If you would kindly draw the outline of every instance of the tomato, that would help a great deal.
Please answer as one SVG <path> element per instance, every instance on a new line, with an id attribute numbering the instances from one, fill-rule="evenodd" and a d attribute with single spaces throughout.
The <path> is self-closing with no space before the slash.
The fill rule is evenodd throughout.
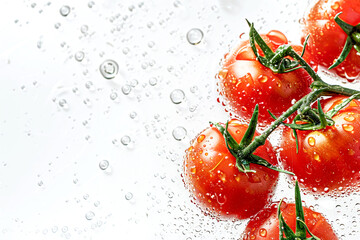
<path id="1" fill-rule="evenodd" d="M 191 145 L 186 152 L 184 167 L 184 181 L 195 199 L 205 213 L 209 213 L 215 216 L 243 219 L 247 218 L 255 214 L 264 207 L 275 187 L 278 177 L 278 172 L 256 164 L 250 164 L 251 171 L 255 169 L 256 173 L 244 173 L 239 171 L 235 165 L 236 161 L 235 157 L 231 154 L 226 146 L 224 138 L 220 131 L 213 125 L 202 132 L 193 140 Z M 228 127 L 228 131 L 239 144 L 248 126 L 237 120 L 230 120 Z M 260 147 L 253 153 L 263 158 L 273 165 L 277 164 L 276 156 L 268 140 L 264 146 Z"/>
<path id="2" fill-rule="evenodd" d="M 360 106 L 359 100 L 352 100 L 346 107 L 341 110 L 332 118 L 336 123 L 332 126 L 327 126 L 324 130 L 306 131 L 297 130 L 299 148 L 299 152 L 296 154 L 296 147 L 295 138 L 291 129 L 285 129 L 282 136 L 280 158 L 283 163 L 285 168 L 295 173 L 301 184 L 310 190 L 321 192 L 340 192 L 337 190 L 344 190 L 360 182 Z M 328 112 L 347 98 L 343 96 L 334 96 L 327 99 L 323 100 L 321 104 L 324 112 Z"/>
<path id="3" fill-rule="evenodd" d="M 240 239 L 247 240 L 279 240 L 279 222 L 278 218 L 277 211 L 278 204 L 273 204 L 259 212 L 256 216 L 251 219 L 246 227 L 244 232 Z M 311 233 L 322 240 L 337 240 L 338 238 L 333 230 L 331 226 L 321 214 L 314 211 L 306 207 L 303 207 L 305 222 Z M 281 209 L 282 215 L 285 221 L 294 232 L 296 228 L 296 223 L 295 204 L 282 202 Z M 306 237 L 310 237 L 309 233 Z"/>
<path id="4" fill-rule="evenodd" d="M 316 2 L 306 15 L 304 19 L 302 42 L 304 42 L 305 37 L 310 34 L 309 43 L 307 48 L 313 56 L 315 61 L 321 66 L 329 68 L 339 56 L 345 44 L 348 35 L 337 25 L 333 18 L 340 12 L 343 12 L 339 17 L 346 22 L 352 25 L 356 25 L 360 23 L 360 2 L 357 0 L 321 0 Z M 347 57 L 345 61 L 335 68 L 332 71 L 343 78 L 353 81 L 360 78 L 360 54 L 353 48 Z"/>
<path id="5" fill-rule="evenodd" d="M 219 83 L 219 92 L 222 96 L 224 101 L 224 105 L 228 105 L 235 115 L 239 116 L 246 120 L 250 119 L 256 104 L 259 104 L 259 125 L 264 126 L 273 120 L 267 110 L 278 116 L 288 109 L 292 104 L 293 99 L 298 100 L 310 92 L 310 85 L 312 80 L 305 70 L 301 69 L 288 73 L 277 74 L 257 61 L 254 53 L 249 44 L 249 40 L 244 40 L 228 54 L 225 57 L 223 65 L 218 75 Z M 289 43 L 285 35 L 278 31 L 271 31 L 267 34 L 261 36 L 270 48 L 274 51 L 281 45 Z M 293 45 L 294 50 L 300 54 L 302 50 L 301 46 Z M 306 52 L 303 59 L 310 62 L 310 57 Z M 311 63 L 312 67 L 315 64 Z"/>

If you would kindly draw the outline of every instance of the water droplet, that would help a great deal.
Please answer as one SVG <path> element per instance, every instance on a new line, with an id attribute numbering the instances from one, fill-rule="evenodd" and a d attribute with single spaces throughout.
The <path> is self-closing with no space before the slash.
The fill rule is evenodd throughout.
<path id="1" fill-rule="evenodd" d="M 43 185 L 43 181 L 39 181 L 38 183 L 38 187 L 39 185 L 40 187 Z"/>
<path id="2" fill-rule="evenodd" d="M 113 100 L 115 100 L 118 96 L 119 95 L 115 92 L 112 92 L 110 95 L 110 99 Z"/>
<path id="3" fill-rule="evenodd" d="M 99 203 L 101 202 L 97 201 L 95 203 L 94 201 L 94 206 L 97 207 L 101 204 Z"/>
<path id="4" fill-rule="evenodd" d="M 99 167 L 101 170 L 106 170 L 108 167 L 109 166 L 109 162 L 106 160 L 102 160 L 101 162 L 100 160 Z"/>
<path id="5" fill-rule="evenodd" d="M 58 103 L 59 105 L 59 106 L 63 108 L 67 108 L 67 101 L 65 99 L 61 99 L 61 101 L 60 99 Z"/>
<path id="6" fill-rule="evenodd" d="M 85 52 L 79 51 L 75 53 L 75 59 L 79 62 L 81 62 L 84 58 L 85 54 L 83 53 Z"/>
<path id="7" fill-rule="evenodd" d="M 203 32 L 201 32 L 203 31 L 197 28 L 192 28 L 194 29 L 189 30 L 186 36 L 189 43 L 193 45 L 195 45 L 199 44 L 202 40 L 204 36 Z"/>
<path id="8" fill-rule="evenodd" d="M 149 83 L 151 86 L 155 86 L 157 83 L 157 78 L 154 77 L 149 79 Z"/>
<path id="9" fill-rule="evenodd" d="M 263 83 L 267 82 L 268 78 L 267 76 L 260 75 L 258 78 L 259 82 Z"/>
<path id="10" fill-rule="evenodd" d="M 355 119 L 355 117 L 350 115 L 350 116 L 343 117 L 345 118 L 343 119 L 349 122 L 353 122 Z"/>
<path id="11" fill-rule="evenodd" d="M 150 48 L 153 48 L 155 44 L 153 41 L 150 41 L 148 44 L 149 49 Z"/>
<path id="12" fill-rule="evenodd" d="M 308 144 L 311 146 L 315 146 L 315 139 L 313 137 L 309 137 L 308 140 Z"/>
<path id="13" fill-rule="evenodd" d="M 86 200 L 90 197 L 88 196 L 90 195 L 86 194 L 83 196 L 84 200 Z"/>
<path id="14" fill-rule="evenodd" d="M 131 86 L 127 84 L 126 83 L 123 87 L 122 85 L 121 91 L 122 89 L 122 93 L 125 95 L 128 95 L 131 91 Z"/>
<path id="15" fill-rule="evenodd" d="M 183 127 L 179 126 L 180 127 L 176 127 L 173 131 L 172 134 L 175 140 L 176 140 L 180 141 L 184 139 L 187 134 L 187 130 Z"/>
<path id="16" fill-rule="evenodd" d="M 200 143 L 205 139 L 205 135 L 203 134 L 202 134 L 197 138 L 197 142 Z"/>
<path id="17" fill-rule="evenodd" d="M 86 34 L 87 33 L 89 28 L 88 27 L 87 25 L 82 25 L 80 29 L 83 34 Z"/>
<path id="18" fill-rule="evenodd" d="M 119 68 L 118 63 L 113 60 L 105 60 L 100 66 L 100 71 L 104 78 L 108 79 L 112 79 L 117 75 Z"/>
<path id="19" fill-rule="evenodd" d="M 133 194 L 130 192 L 128 192 L 125 196 L 126 201 L 127 200 L 131 200 L 133 198 Z"/>
<path id="20" fill-rule="evenodd" d="M 319 155 L 315 153 L 314 156 L 314 158 L 315 160 L 320 162 L 320 156 Z"/>
<path id="21" fill-rule="evenodd" d="M 61 7 L 59 11 L 61 15 L 65 17 L 68 16 L 69 12 L 70 14 L 70 7 L 66 5 L 65 5 Z"/>
<path id="22" fill-rule="evenodd" d="M 95 213 L 91 211 L 90 211 L 85 214 L 85 218 L 88 220 L 92 220 L 95 216 Z"/>
<path id="23" fill-rule="evenodd" d="M 342 126 L 345 131 L 350 132 L 354 130 L 354 129 L 353 125 L 349 124 L 343 124 Z"/>
<path id="24" fill-rule="evenodd" d="M 176 89 L 172 91 L 170 95 L 171 101 L 175 104 L 179 104 L 183 101 L 185 97 L 185 93 L 180 89 Z"/>
<path id="25" fill-rule="evenodd" d="M 131 138 L 128 136 L 126 135 L 121 138 L 121 143 L 125 146 L 126 146 L 131 142 Z"/>
<path id="26" fill-rule="evenodd" d="M 91 8 L 96 4 L 92 1 L 91 0 L 88 4 L 88 7 Z"/>
<path id="27" fill-rule="evenodd" d="M 61 25 L 60 23 L 57 23 L 54 25 L 55 29 L 59 29 Z"/>
<path id="28" fill-rule="evenodd" d="M 131 112 L 129 115 L 131 119 L 135 119 L 137 115 L 137 113 L 135 112 Z"/>

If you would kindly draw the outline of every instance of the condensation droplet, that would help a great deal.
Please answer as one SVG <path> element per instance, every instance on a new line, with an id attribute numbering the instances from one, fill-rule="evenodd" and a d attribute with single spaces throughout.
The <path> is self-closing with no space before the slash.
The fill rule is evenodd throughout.
<path id="1" fill-rule="evenodd" d="M 89 28 L 88 27 L 87 25 L 82 25 L 80 29 L 83 34 L 86 34 L 87 33 Z"/>
<path id="2" fill-rule="evenodd" d="M 85 54 L 83 53 L 85 52 L 79 51 L 75 53 L 75 59 L 79 62 L 81 62 L 84 58 Z"/>
<path id="3" fill-rule="evenodd" d="M 187 130 L 183 127 L 179 126 L 180 127 L 176 127 L 173 131 L 172 134 L 175 140 L 180 141 L 184 139 L 187 134 Z"/>
<path id="4" fill-rule="evenodd" d="M 127 200 L 131 200 L 133 198 L 133 194 L 130 192 L 128 192 L 125 196 L 126 201 Z"/>
<path id="5" fill-rule="evenodd" d="M 128 136 L 126 135 L 121 138 L 121 143 L 125 146 L 126 146 L 131 142 L 131 138 Z"/>
<path id="6" fill-rule="evenodd" d="M 157 78 L 154 77 L 149 79 L 149 83 L 151 86 L 155 86 L 157 83 Z"/>
<path id="7" fill-rule="evenodd" d="M 113 100 L 115 100 L 118 96 L 119 95 L 115 92 L 112 92 L 110 95 L 110 99 Z"/>
<path id="8" fill-rule="evenodd" d="M 131 91 L 131 86 L 127 84 L 126 83 L 123 87 L 122 85 L 121 91 L 122 89 L 122 93 L 125 95 L 128 95 Z"/>
<path id="9" fill-rule="evenodd" d="M 59 11 L 61 15 L 65 17 L 69 15 L 70 11 L 70 7 L 66 5 L 65 5 L 61 7 Z"/>
<path id="10" fill-rule="evenodd" d="M 99 69 L 103 77 L 107 79 L 112 79 L 117 75 L 119 68 L 118 63 L 113 60 L 106 60 L 101 64 Z"/>
<path id="11" fill-rule="evenodd" d="M 342 126 L 345 131 L 350 132 L 354 130 L 354 129 L 353 125 L 349 124 L 343 124 Z"/>
<path id="12" fill-rule="evenodd" d="M 129 115 L 131 119 L 135 119 L 137 115 L 137 113 L 135 112 L 131 112 Z"/>
<path id="13" fill-rule="evenodd" d="M 95 216 L 95 213 L 91 211 L 90 211 L 85 214 L 85 218 L 88 220 L 92 220 Z"/>
<path id="14" fill-rule="evenodd" d="M 309 137 L 308 140 L 308 144 L 311 146 L 315 146 L 315 139 L 313 137 Z"/>
<path id="15" fill-rule="evenodd" d="M 61 101 L 60 99 L 58 103 L 59 105 L 59 106 L 63 108 L 67 108 L 67 101 L 65 99 L 61 99 Z"/>
<path id="16" fill-rule="evenodd" d="M 101 162 L 100 160 L 99 167 L 101 170 L 106 170 L 109 166 L 109 162 L 106 160 L 102 160 Z"/>
<path id="17" fill-rule="evenodd" d="M 171 101 L 175 104 L 179 104 L 183 101 L 185 97 L 185 93 L 180 89 L 176 89 L 171 92 L 170 97 Z"/>
<path id="18" fill-rule="evenodd" d="M 91 0 L 88 4 L 88 7 L 91 8 L 96 4 L 92 1 Z"/>
<path id="19" fill-rule="evenodd" d="M 197 28 L 192 28 L 194 29 L 189 30 L 186 36 L 189 43 L 193 45 L 195 45 L 199 44 L 202 40 L 204 36 L 203 32 L 201 32 L 203 31 Z"/>
<path id="20" fill-rule="evenodd" d="M 266 237 L 267 233 L 267 230 L 263 228 L 262 227 L 259 231 L 260 236 L 262 237 Z"/>

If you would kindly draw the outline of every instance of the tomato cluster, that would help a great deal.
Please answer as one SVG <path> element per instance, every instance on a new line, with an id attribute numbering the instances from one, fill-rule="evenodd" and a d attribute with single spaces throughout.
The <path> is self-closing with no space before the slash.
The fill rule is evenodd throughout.
<path id="1" fill-rule="evenodd" d="M 273 30 L 266 34 L 258 34 L 251 23 L 249 40 L 243 40 L 224 57 L 223 65 L 218 75 L 218 90 L 220 98 L 229 109 L 232 117 L 236 116 L 241 120 L 233 119 L 225 124 L 212 124 L 198 135 L 192 142 L 186 153 L 184 165 L 184 181 L 196 202 L 204 212 L 221 218 L 226 217 L 241 219 L 252 217 L 241 239 L 284 239 L 279 228 L 285 231 L 286 239 L 338 239 L 330 225 L 322 215 L 308 208 L 299 211 L 299 203 L 283 203 L 277 211 L 270 199 L 277 183 L 279 172 L 291 173 L 307 191 L 327 195 L 357 188 L 360 182 L 360 101 L 356 100 L 360 95 L 359 91 L 325 83 L 316 73 L 318 65 L 326 68 L 333 67 L 333 72 L 350 81 L 358 80 L 360 72 L 360 2 L 356 0 L 318 0 L 305 16 L 302 40 L 304 47 L 291 44 L 283 33 Z M 285 125 L 282 130 L 278 158 L 270 142 L 265 138 L 281 124 Z M 258 122 L 264 132 L 260 134 L 254 130 Z M 285 170 L 278 170 L 281 164 Z"/>

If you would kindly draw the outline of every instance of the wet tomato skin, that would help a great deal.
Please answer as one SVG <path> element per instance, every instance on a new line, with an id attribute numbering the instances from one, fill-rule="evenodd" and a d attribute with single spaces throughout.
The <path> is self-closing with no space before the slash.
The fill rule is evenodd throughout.
<path id="1" fill-rule="evenodd" d="M 272 170 L 255 164 L 250 164 L 250 168 L 257 172 L 245 174 L 239 171 L 235 165 L 236 161 L 235 157 L 231 155 L 225 144 L 224 138 L 217 128 L 212 126 L 206 129 L 198 135 L 186 152 L 184 167 L 184 181 L 196 201 L 204 212 L 217 216 L 242 219 L 248 218 L 262 209 L 268 202 L 268 200 L 275 187 L 278 177 L 278 172 Z M 229 131 L 236 141 L 239 143 L 247 128 L 247 125 L 241 123 L 237 120 L 231 120 L 229 123 Z M 276 156 L 268 140 L 265 145 L 257 149 L 254 153 L 275 165 L 277 164 Z"/>
<path id="2" fill-rule="evenodd" d="M 307 47 L 307 51 L 309 51 L 313 57 L 313 60 L 317 62 L 322 67 L 329 68 L 340 55 L 347 39 L 347 35 L 338 25 L 334 20 L 334 17 L 341 12 L 340 18 L 346 22 L 354 26 L 360 23 L 360 2 L 357 0 L 318 0 L 310 9 L 304 18 L 303 27 L 302 44 L 304 41 L 306 36 L 310 33 L 310 36 Z M 345 78 L 349 81 L 353 81 L 360 78 L 360 56 L 354 48 L 353 48 L 344 62 L 343 62 L 331 71 L 343 78 Z"/>
<path id="3" fill-rule="evenodd" d="M 360 182 L 360 102 L 357 100 L 352 100 L 348 105 L 336 114 L 333 119 L 336 123 L 332 126 L 327 126 L 325 129 L 313 131 L 303 131 L 297 130 L 299 146 L 299 152 L 296 154 L 296 147 L 295 138 L 292 130 L 288 128 L 284 130 L 281 143 L 280 159 L 283 163 L 285 168 L 295 173 L 300 183 L 309 190 L 321 192 L 334 192 L 347 189 L 353 185 Z M 343 96 L 334 96 L 322 101 L 323 111 L 327 112 L 347 98 Z"/>
<path id="4" fill-rule="evenodd" d="M 256 104 L 259 104 L 259 124 L 263 126 L 272 122 L 273 120 L 267 110 L 269 110 L 276 115 L 280 115 L 290 107 L 293 99 L 297 100 L 309 93 L 312 80 L 305 70 L 301 69 L 288 73 L 278 74 L 274 73 L 268 68 L 258 62 L 251 48 L 248 40 L 242 40 L 239 45 L 230 51 L 225 57 L 223 65 L 218 75 L 219 83 L 219 92 L 223 99 L 225 105 L 228 105 L 233 112 L 249 122 Z M 289 43 L 285 35 L 278 31 L 274 30 L 265 35 L 261 35 L 270 48 L 274 51 L 281 45 Z M 310 56 L 306 52 L 303 58 L 315 67 L 316 63 L 310 62 Z M 292 45 L 295 51 L 300 54 L 302 50 L 302 46 Z"/>
<path id="5" fill-rule="evenodd" d="M 275 203 L 270 206 L 264 209 L 251 219 L 245 229 L 245 230 L 240 239 L 245 240 L 279 240 L 279 222 L 277 212 L 278 203 Z M 306 207 L 303 208 L 304 212 L 305 222 L 310 231 L 316 236 L 323 240 L 339 240 L 335 233 L 331 226 L 321 214 L 314 211 Z M 281 211 L 285 221 L 295 233 L 296 225 L 296 221 L 295 204 L 291 203 L 287 204 L 288 203 L 283 202 L 281 206 Z M 309 233 L 307 237 L 310 237 Z"/>

